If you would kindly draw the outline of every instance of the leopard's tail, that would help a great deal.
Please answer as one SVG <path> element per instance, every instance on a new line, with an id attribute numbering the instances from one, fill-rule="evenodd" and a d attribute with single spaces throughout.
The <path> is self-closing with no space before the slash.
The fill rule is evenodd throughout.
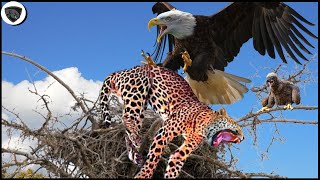
<path id="1" fill-rule="evenodd" d="M 104 128 L 105 127 L 109 127 L 111 123 L 110 109 L 109 105 L 110 97 L 111 92 L 112 94 L 112 89 L 111 89 L 114 84 L 113 84 L 112 80 L 114 77 L 115 73 L 112 73 L 104 80 L 103 85 L 100 90 L 98 99 L 99 105 L 99 110 L 101 114 L 101 121 L 100 121 Z"/>

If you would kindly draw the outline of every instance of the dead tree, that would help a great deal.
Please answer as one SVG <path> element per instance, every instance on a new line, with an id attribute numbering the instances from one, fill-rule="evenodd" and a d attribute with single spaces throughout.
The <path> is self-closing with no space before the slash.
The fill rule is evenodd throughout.
<path id="1" fill-rule="evenodd" d="M 55 126 L 61 117 L 55 117 L 49 107 L 50 102 L 47 94 L 40 94 L 35 87 L 29 92 L 39 97 L 41 104 L 46 110 L 45 114 L 38 112 L 44 120 L 40 128 L 36 129 L 29 127 L 19 115 L 12 110 L 2 106 L 2 110 L 12 115 L 14 120 L 2 118 L 2 128 L 7 130 L 10 138 L 10 132 L 15 131 L 19 132 L 22 141 L 32 137 L 36 143 L 27 151 L 23 151 L 7 148 L 2 148 L 2 154 L 10 154 L 11 160 L 2 163 L 2 170 L 10 168 L 11 170 L 10 177 L 14 177 L 22 169 L 30 165 L 39 165 L 35 173 L 40 169 L 44 169 L 48 177 L 64 177 L 77 178 L 81 177 L 100 178 L 132 178 L 136 173 L 140 169 L 128 159 L 124 140 L 125 130 L 124 126 L 120 123 L 115 123 L 109 128 L 102 128 L 99 109 L 96 101 L 89 100 L 83 95 L 78 95 L 64 82 L 44 67 L 34 61 L 22 56 L 12 53 L 2 52 L 2 54 L 15 57 L 30 63 L 39 68 L 60 83 L 72 96 L 76 103 L 71 109 L 76 110 L 80 109 L 82 113 L 80 117 L 74 117 L 73 123 L 67 127 Z M 244 172 L 238 170 L 236 157 L 229 160 L 220 155 L 230 150 L 232 156 L 233 146 L 223 145 L 216 149 L 211 147 L 204 142 L 187 160 L 182 170 L 180 177 L 193 178 L 199 178 L 203 177 L 214 178 L 231 178 L 235 177 L 246 178 L 258 177 L 275 178 L 286 178 L 272 173 L 256 172 Z M 273 115 L 273 112 L 283 111 L 283 107 L 275 107 L 269 111 L 260 113 L 256 113 L 252 110 L 246 115 L 238 120 L 239 124 L 250 131 L 254 137 L 253 145 L 257 139 L 256 130 L 257 126 L 266 123 L 298 123 L 302 125 L 311 124 L 317 125 L 319 121 L 308 122 L 297 120 L 282 119 Z M 142 129 L 142 134 L 144 138 L 142 146 L 143 151 L 142 153 L 145 157 L 149 148 L 148 148 L 155 133 L 161 125 L 161 118 L 149 109 L 145 113 L 145 118 Z M 155 173 L 155 177 L 163 177 L 163 175 L 169 155 L 180 145 L 182 137 L 178 137 L 168 145 Z M 110 102 L 112 105 L 111 113 L 114 119 L 121 121 L 122 106 L 116 98 L 111 98 Z M 300 77 L 306 73 L 307 62 L 301 69 L 297 69 L 292 75 L 288 76 L 288 80 L 295 82 L 305 80 Z M 293 110 L 318 110 L 318 107 L 302 106 L 296 106 Z M 253 90 L 259 98 L 265 90 L 265 87 L 254 87 Z M 269 114 L 270 118 L 264 119 L 259 117 L 263 114 Z M 282 67 L 280 66 L 274 71 L 277 71 Z"/>

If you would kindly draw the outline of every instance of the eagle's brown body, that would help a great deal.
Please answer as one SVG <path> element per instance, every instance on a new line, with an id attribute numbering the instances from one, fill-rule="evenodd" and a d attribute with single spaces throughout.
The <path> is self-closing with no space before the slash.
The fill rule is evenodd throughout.
<path id="1" fill-rule="evenodd" d="M 207 69 L 217 69 L 223 71 L 225 66 L 227 66 L 227 61 L 224 60 L 224 56 L 222 56 L 222 51 L 220 47 L 216 43 L 213 38 L 208 39 L 208 33 L 210 36 L 210 32 L 208 32 L 208 28 L 202 28 L 204 27 L 208 27 L 212 26 L 210 21 L 208 21 L 208 17 L 204 16 L 199 16 L 195 16 L 197 23 L 202 25 L 200 26 L 196 26 L 193 35 L 184 39 L 179 39 L 175 38 L 174 43 L 175 41 L 175 46 L 174 50 L 170 53 L 168 55 L 164 61 L 163 66 L 170 69 L 177 71 L 180 67 L 182 67 L 184 63 L 180 53 L 187 49 L 193 62 L 191 66 L 187 69 L 187 73 L 190 75 L 191 79 L 198 81 L 207 81 L 208 78 L 207 73 Z M 201 48 L 198 46 L 201 45 Z"/>
<path id="2" fill-rule="evenodd" d="M 288 81 L 284 81 L 279 79 L 280 78 L 274 78 L 273 84 L 270 87 L 270 91 L 268 95 L 269 96 L 264 99 L 263 99 L 261 104 L 262 104 L 263 107 L 272 108 L 275 104 L 278 105 L 286 105 L 295 103 L 296 104 L 300 104 L 300 92 L 299 87 L 295 85 Z"/>

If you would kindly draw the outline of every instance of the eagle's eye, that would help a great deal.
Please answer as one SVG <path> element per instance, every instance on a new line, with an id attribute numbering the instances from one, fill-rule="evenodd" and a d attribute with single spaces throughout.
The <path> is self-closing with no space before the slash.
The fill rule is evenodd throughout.
<path id="1" fill-rule="evenodd" d="M 169 16 L 165 18 L 166 21 L 170 21 L 171 19 L 171 17 Z"/>

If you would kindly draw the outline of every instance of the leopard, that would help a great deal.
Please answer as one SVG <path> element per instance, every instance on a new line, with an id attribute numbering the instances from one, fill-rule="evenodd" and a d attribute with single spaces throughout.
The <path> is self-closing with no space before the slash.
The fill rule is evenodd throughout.
<path id="1" fill-rule="evenodd" d="M 124 124 L 126 133 L 125 138 L 129 159 L 141 168 L 134 178 L 152 178 L 154 172 L 160 159 L 166 145 L 176 137 L 182 135 L 184 139 L 182 144 L 174 153 L 170 155 L 164 177 L 167 178 L 173 178 L 178 177 L 185 161 L 189 157 L 192 152 L 198 148 L 202 141 L 205 141 L 216 148 L 221 143 L 239 143 L 244 140 L 244 135 L 241 128 L 234 119 L 229 116 L 224 108 L 217 111 L 213 110 L 206 104 L 200 102 L 185 79 L 177 73 L 164 67 L 160 66 L 146 64 L 115 72 L 106 77 L 101 88 L 99 96 L 99 102 L 102 114 L 102 119 L 108 128 L 111 122 L 108 101 L 112 93 L 122 99 L 123 103 L 122 123 Z M 148 104 L 155 113 L 159 114 L 162 119 L 162 125 L 156 133 L 151 144 L 145 162 L 139 150 L 142 140 L 140 132 L 144 116 L 143 113 L 147 108 Z"/>

